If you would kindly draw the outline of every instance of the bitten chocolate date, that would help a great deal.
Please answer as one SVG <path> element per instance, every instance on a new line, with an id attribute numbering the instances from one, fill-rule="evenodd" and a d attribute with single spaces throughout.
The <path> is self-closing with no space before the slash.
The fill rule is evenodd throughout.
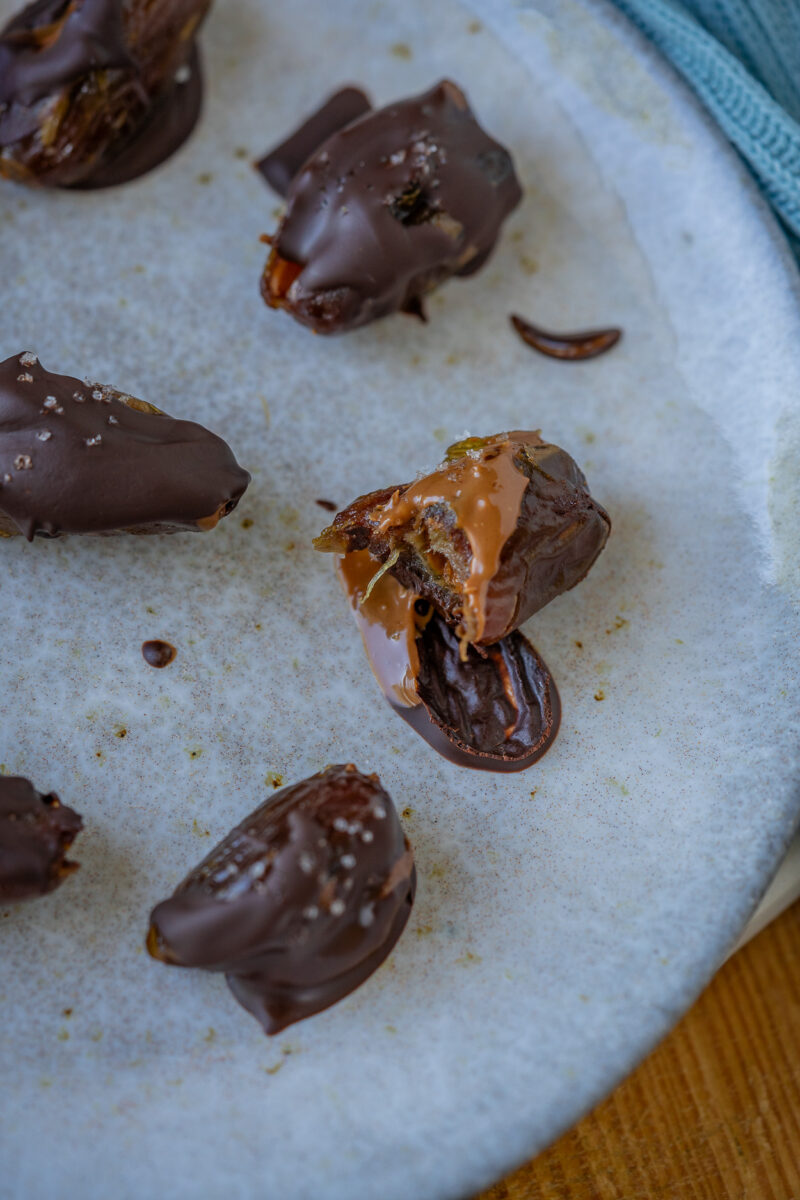
<path id="1" fill-rule="evenodd" d="M 152 913 L 147 942 L 148 953 L 166 964 L 224 972 L 233 996 L 272 1034 L 328 1007 L 356 989 L 385 960 L 401 934 L 413 904 L 416 882 L 413 854 L 400 825 L 393 803 L 375 775 L 364 776 L 351 765 L 337 765 L 271 796 L 227 836 Z"/>
<path id="2" fill-rule="evenodd" d="M 430 601 L 456 629 L 462 640 L 475 645 L 489 645 L 508 635 L 538 610 L 583 579 L 603 549 L 610 530 L 610 520 L 604 509 L 592 499 L 582 472 L 572 458 L 559 447 L 543 442 L 537 432 L 516 431 L 485 438 L 469 438 L 449 448 L 445 462 L 430 474 L 412 483 L 378 491 L 357 499 L 314 541 L 317 549 L 341 554 L 365 549 L 405 587 Z"/>
<path id="3" fill-rule="evenodd" d="M 67 854 L 76 836 L 84 826 L 81 817 L 69 807 L 62 805 L 55 794 L 40 795 L 26 778 L 3 776 L 0 780 L 0 902 L 25 900 L 42 896 L 56 889 L 68 875 L 78 868 L 78 864 L 68 861 Z"/>
<path id="4" fill-rule="evenodd" d="M 404 587 L 365 550 L 347 552 L 337 562 L 339 578 L 355 617 L 374 674 L 390 706 L 442 755 L 459 766 L 496 771 L 521 771 L 541 758 L 557 736 L 561 709 L 556 686 L 545 663 L 523 635 L 517 631 L 488 647 L 466 646 L 432 605 L 412 589 Z"/>
<path id="5" fill-rule="evenodd" d="M 446 79 L 425 93 L 367 113 L 326 139 L 305 163 L 288 186 L 286 213 L 274 238 L 262 281 L 262 294 L 268 306 L 285 309 L 297 320 L 319 333 L 342 333 L 398 310 L 423 315 L 423 297 L 450 276 L 471 274 L 481 267 L 493 249 L 503 223 L 522 197 L 510 154 L 479 126 L 461 89 Z"/>
<path id="6" fill-rule="evenodd" d="M 259 161 L 256 166 L 268 184 L 281 196 L 285 196 L 294 177 L 306 161 L 328 138 L 370 110 L 371 104 L 365 93 L 357 87 L 347 87 L 339 90 L 282 142 Z"/>
<path id="7" fill-rule="evenodd" d="M 0 536 L 51 537 L 72 533 L 164 533 L 183 529 L 208 530 L 235 507 L 250 481 L 250 475 L 239 466 L 227 443 L 197 423 L 171 418 L 153 406 L 106 385 L 91 384 L 47 371 L 33 353 L 27 352 L 0 363 Z"/>
<path id="8" fill-rule="evenodd" d="M 52 186 L 100 187 L 125 182 L 155 167 L 179 147 L 197 122 L 202 102 L 202 78 L 195 36 L 210 7 L 210 0 L 93 0 L 33 0 L 0 31 L 0 174 L 25 183 Z"/>

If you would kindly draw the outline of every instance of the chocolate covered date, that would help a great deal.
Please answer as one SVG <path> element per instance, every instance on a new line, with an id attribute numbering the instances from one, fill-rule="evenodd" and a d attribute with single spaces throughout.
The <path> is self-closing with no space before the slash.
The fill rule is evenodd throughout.
<path id="1" fill-rule="evenodd" d="M 82 818 L 69 807 L 62 805 L 55 794 L 40 795 L 26 778 L 2 776 L 0 780 L 0 902 L 25 900 L 42 896 L 56 889 L 78 866 L 66 857 L 74 839 L 83 826 Z"/>
<path id="2" fill-rule="evenodd" d="M 49 0 L 33 0 L 0 31 L 0 174 L 26 183 L 50 186 L 105 186 L 126 181 L 154 167 L 176 149 L 191 132 L 201 109 L 202 81 L 194 38 L 211 5 L 208 0 Z"/>
<path id="3" fill-rule="evenodd" d="M 152 913 L 146 946 L 152 956 L 168 964 L 224 972 L 233 996 L 272 1034 L 333 1004 L 357 988 L 388 956 L 405 926 L 414 898 L 416 879 L 412 849 L 405 838 L 392 802 L 375 775 L 364 776 L 351 765 L 337 765 L 271 796 L 225 838 Z"/>
<path id="4" fill-rule="evenodd" d="M 239 466 L 227 443 L 197 423 L 171 418 L 151 405 L 115 389 L 48 372 L 29 351 L 0 363 L 0 536 L 51 537 L 72 533 L 162 533 L 184 529 L 209 530 L 236 506 L 251 476 Z"/>
<path id="5" fill-rule="evenodd" d="M 323 141 L 288 185 L 287 210 L 274 238 L 262 281 L 262 293 L 267 305 L 285 310 L 317 333 L 342 333 L 398 310 L 423 315 L 423 297 L 449 276 L 472 274 L 488 259 L 504 221 L 520 201 L 521 191 L 509 153 L 479 126 L 461 89 L 446 79 L 425 93 L 366 113 Z"/>
<path id="6" fill-rule="evenodd" d="M 604 547 L 611 526 L 607 513 L 589 494 L 585 478 L 573 459 L 560 447 L 543 442 L 538 433 L 518 431 L 484 438 L 469 438 L 451 447 L 442 466 L 413 483 L 378 491 L 357 499 L 314 541 L 317 549 L 341 554 L 365 549 L 405 587 L 430 601 L 455 628 L 463 642 L 488 646 L 509 634 L 539 609 L 583 579 Z"/>
<path id="7" fill-rule="evenodd" d="M 374 674 L 390 706 L 442 755 L 459 766 L 496 771 L 521 771 L 541 758 L 556 738 L 561 715 L 557 689 L 545 663 L 523 635 L 515 631 L 490 647 L 465 646 L 440 614 L 413 589 L 403 587 L 391 574 L 383 572 L 367 550 L 349 552 L 338 559 L 336 570 L 349 601 Z"/>

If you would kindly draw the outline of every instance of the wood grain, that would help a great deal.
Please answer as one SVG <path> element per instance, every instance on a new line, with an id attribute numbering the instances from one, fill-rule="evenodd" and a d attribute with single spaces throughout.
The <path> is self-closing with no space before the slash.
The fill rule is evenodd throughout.
<path id="1" fill-rule="evenodd" d="M 542 1155 L 476 1199 L 485 1200 L 800 1200 L 800 901 L 729 961 L 676 1029 L 606 1101 Z"/>

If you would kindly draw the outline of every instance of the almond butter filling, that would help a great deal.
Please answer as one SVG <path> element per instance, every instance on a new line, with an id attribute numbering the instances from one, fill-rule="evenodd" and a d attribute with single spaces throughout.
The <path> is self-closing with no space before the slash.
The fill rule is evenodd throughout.
<path id="1" fill-rule="evenodd" d="M 499 568 L 503 548 L 516 528 L 529 479 L 514 459 L 521 442 L 540 447 L 543 443 L 537 432 L 513 432 L 486 439 L 469 439 L 450 448 L 447 463 L 402 491 L 395 492 L 384 508 L 375 532 L 384 536 L 394 529 L 401 530 L 398 540 L 406 543 L 419 557 L 433 575 L 461 591 L 465 600 L 459 633 L 469 642 L 479 641 L 485 629 L 488 589 Z M 467 539 L 470 553 L 466 560 L 458 553 L 452 530 L 459 529 Z M 508 596 L 509 616 L 515 598 Z M 445 516 L 452 513 L 452 528 Z"/>

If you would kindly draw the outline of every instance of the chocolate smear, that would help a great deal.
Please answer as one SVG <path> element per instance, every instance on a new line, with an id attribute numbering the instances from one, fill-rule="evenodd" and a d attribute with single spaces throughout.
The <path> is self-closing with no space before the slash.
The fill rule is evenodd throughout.
<path id="1" fill-rule="evenodd" d="M 512 313 L 509 319 L 513 327 L 526 344 L 545 356 L 565 361 L 585 361 L 599 356 L 607 352 L 618 343 L 622 335 L 622 330 L 618 328 L 601 329 L 570 333 L 557 333 L 549 332 Z"/>

